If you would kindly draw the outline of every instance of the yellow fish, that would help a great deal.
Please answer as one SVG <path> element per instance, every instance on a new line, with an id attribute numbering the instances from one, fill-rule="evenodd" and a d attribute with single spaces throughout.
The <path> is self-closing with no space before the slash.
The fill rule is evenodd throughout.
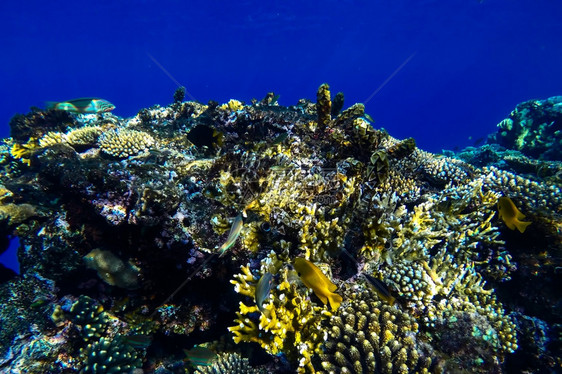
<path id="1" fill-rule="evenodd" d="M 338 309 L 342 301 L 342 297 L 334 292 L 338 287 L 330 281 L 320 269 L 311 262 L 303 258 L 296 258 L 294 262 L 294 267 L 305 286 L 312 289 L 318 298 L 325 304 L 329 301 L 332 310 L 334 311 Z"/>
<path id="2" fill-rule="evenodd" d="M 522 234 L 530 223 L 532 222 L 520 221 L 525 218 L 525 215 L 520 212 L 515 205 L 511 199 L 507 197 L 500 197 L 498 201 L 498 210 L 500 218 L 504 221 L 508 228 L 512 230 L 518 229 Z"/>

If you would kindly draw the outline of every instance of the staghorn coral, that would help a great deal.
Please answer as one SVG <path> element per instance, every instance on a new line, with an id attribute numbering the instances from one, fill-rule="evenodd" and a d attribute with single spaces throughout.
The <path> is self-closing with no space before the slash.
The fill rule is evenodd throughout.
<path id="1" fill-rule="evenodd" d="M 252 367 L 249 363 L 249 359 L 242 357 L 237 353 L 221 353 L 211 365 L 207 367 L 198 367 L 194 374 L 264 374 L 268 372 L 263 369 Z"/>
<path id="2" fill-rule="evenodd" d="M 140 131 L 121 128 L 122 129 L 111 129 L 106 131 L 99 137 L 98 142 L 101 151 L 111 156 L 118 158 L 127 158 L 129 157 L 145 155 L 154 144 L 154 138 L 147 133 Z"/>
<path id="3" fill-rule="evenodd" d="M 395 308 L 389 306 L 380 301 L 373 300 L 373 295 L 368 291 L 353 293 L 347 307 L 341 308 L 333 318 L 325 321 L 325 327 L 328 332 L 328 339 L 324 344 L 323 351 L 315 365 L 316 373 L 369 373 L 373 374 L 384 373 L 427 373 L 431 367 L 432 360 L 431 356 L 416 338 L 419 326 L 412 316 Z"/>

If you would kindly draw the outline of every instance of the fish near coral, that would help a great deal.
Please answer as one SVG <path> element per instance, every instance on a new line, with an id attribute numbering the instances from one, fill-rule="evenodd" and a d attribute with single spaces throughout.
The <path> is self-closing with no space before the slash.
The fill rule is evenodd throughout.
<path id="1" fill-rule="evenodd" d="M 116 108 L 113 104 L 106 100 L 97 98 L 81 98 L 60 102 L 47 102 L 47 109 L 56 109 L 74 113 L 96 113 L 109 112 Z"/>
<path id="2" fill-rule="evenodd" d="M 391 294 L 390 290 L 386 284 L 383 281 L 376 278 L 365 273 L 361 273 L 366 279 L 375 289 L 378 295 L 390 305 L 392 306 L 396 301 L 395 297 Z"/>
<path id="3" fill-rule="evenodd" d="M 518 229 L 522 233 L 524 233 L 527 227 L 532 222 L 520 221 L 525 218 L 525 215 L 521 213 L 510 198 L 506 197 L 500 197 L 498 201 L 498 210 L 500 218 L 504 221 L 508 228 L 512 230 Z"/>
<path id="4" fill-rule="evenodd" d="M 273 277 L 271 273 L 265 272 L 259 280 L 256 286 L 255 293 L 255 299 L 258 309 L 265 315 L 267 315 L 267 310 L 263 306 L 263 304 L 268 298 L 273 285 Z"/>
<path id="5" fill-rule="evenodd" d="M 201 346 L 195 346 L 188 350 L 184 348 L 185 357 L 186 355 L 186 360 L 190 362 L 194 366 L 210 366 L 217 356 L 217 354 L 213 351 L 208 348 Z"/>
<path id="6" fill-rule="evenodd" d="M 241 231 L 243 224 L 243 219 L 241 214 L 235 218 L 230 231 L 226 241 L 222 244 L 218 251 L 220 253 L 219 257 L 223 257 L 226 251 L 234 245 Z"/>
<path id="7" fill-rule="evenodd" d="M 342 301 L 342 297 L 334 292 L 338 287 L 330 281 L 320 269 L 311 262 L 303 258 L 296 258 L 293 265 L 298 274 L 305 286 L 313 290 L 317 297 L 325 304 L 329 301 L 332 311 L 338 309 Z"/>

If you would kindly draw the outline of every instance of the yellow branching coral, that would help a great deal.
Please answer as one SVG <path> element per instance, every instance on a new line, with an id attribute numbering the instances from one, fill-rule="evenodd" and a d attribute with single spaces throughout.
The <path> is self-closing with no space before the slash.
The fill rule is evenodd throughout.
<path id="1" fill-rule="evenodd" d="M 218 105 L 218 109 L 223 110 L 228 110 L 233 112 L 236 111 L 243 109 L 244 105 L 240 101 L 233 99 L 232 99 L 227 102 L 219 106 Z"/>
<path id="2" fill-rule="evenodd" d="M 321 327 L 321 322 L 332 315 L 325 308 L 314 305 L 301 291 L 297 290 L 297 283 L 290 283 L 291 276 L 289 271 L 273 252 L 262 262 L 261 273 L 270 272 L 274 274 L 279 274 L 279 285 L 272 289 L 269 299 L 264 302 L 263 306 L 268 313 L 260 313 L 256 305 L 249 306 L 240 301 L 240 308 L 235 321 L 237 325 L 228 328 L 233 333 L 235 342 L 255 342 L 259 344 L 269 353 L 275 355 L 282 352 L 286 354 L 289 359 L 298 364 L 298 373 L 313 372 L 311 358 L 319 349 L 324 338 Z M 231 281 L 235 286 L 235 291 L 253 299 L 259 276 L 254 278 L 248 266 L 241 267 L 242 273 L 235 275 L 235 279 Z M 255 316 L 259 315 L 259 319 Z"/>
<path id="3" fill-rule="evenodd" d="M 12 146 L 10 150 L 10 154 L 16 159 L 21 161 L 29 166 L 31 161 L 31 157 L 36 150 L 40 148 L 39 141 L 35 138 L 30 138 L 27 142 L 23 144 L 15 143 Z"/>
<path id="4" fill-rule="evenodd" d="M 387 262 L 392 264 L 392 257 L 395 250 L 401 247 L 404 240 L 403 222 L 405 218 L 407 211 L 404 206 L 398 204 L 398 197 L 394 194 L 386 194 L 381 195 L 377 194 L 371 198 L 371 207 L 372 211 L 370 216 L 363 221 L 362 229 L 365 239 L 365 244 L 360 250 L 360 254 L 369 259 L 377 260 L 381 258 Z"/>

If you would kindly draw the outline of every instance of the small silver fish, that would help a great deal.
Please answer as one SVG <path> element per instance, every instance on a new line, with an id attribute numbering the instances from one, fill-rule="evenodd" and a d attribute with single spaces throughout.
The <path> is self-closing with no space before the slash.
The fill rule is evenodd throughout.
<path id="1" fill-rule="evenodd" d="M 75 113 L 96 113 L 109 112 L 116 108 L 113 104 L 106 100 L 97 98 L 80 98 L 61 102 L 47 102 L 47 109 L 55 109 L 62 110 Z"/>
<path id="2" fill-rule="evenodd" d="M 219 257 L 223 257 L 226 251 L 234 245 L 241 231 L 243 224 L 243 219 L 241 214 L 235 218 L 230 231 L 226 241 L 221 246 L 218 251 L 220 253 Z"/>
<path id="3" fill-rule="evenodd" d="M 266 316 L 268 312 L 263 306 L 264 301 L 268 299 L 271 290 L 273 286 L 273 277 L 271 273 L 265 272 L 259 280 L 256 286 L 255 293 L 255 299 L 258 309 Z"/>

